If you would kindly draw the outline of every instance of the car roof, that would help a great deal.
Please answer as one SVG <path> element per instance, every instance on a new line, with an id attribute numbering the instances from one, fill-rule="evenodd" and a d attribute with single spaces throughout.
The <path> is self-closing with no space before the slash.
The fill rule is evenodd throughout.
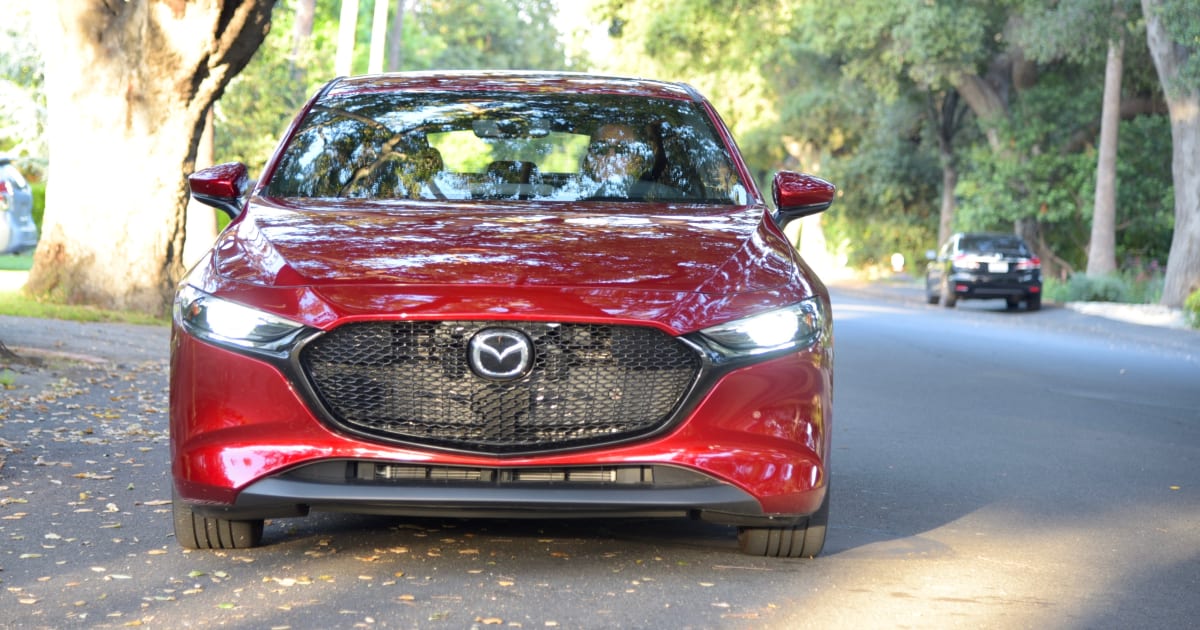
<path id="1" fill-rule="evenodd" d="M 391 73 L 337 78 L 329 82 L 324 90 L 324 97 L 377 92 L 406 91 L 500 91 L 575 94 L 622 94 L 642 97 L 700 101 L 704 99 L 691 85 L 649 79 L 568 72 L 522 71 L 452 71 Z"/>
<path id="2" fill-rule="evenodd" d="M 961 232 L 954 236 L 959 239 L 970 239 L 974 240 L 983 239 L 1012 239 L 1023 240 L 1020 236 L 1014 233 L 994 232 Z"/>

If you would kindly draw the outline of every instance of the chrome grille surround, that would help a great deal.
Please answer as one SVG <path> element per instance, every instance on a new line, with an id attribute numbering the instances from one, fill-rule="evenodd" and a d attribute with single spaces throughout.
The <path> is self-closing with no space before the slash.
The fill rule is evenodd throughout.
<path id="1" fill-rule="evenodd" d="M 346 324 L 315 338 L 301 349 L 298 364 L 333 424 L 387 441 L 490 454 L 520 454 L 618 442 L 653 433 L 668 423 L 701 374 L 701 354 L 689 344 L 654 328 L 617 325 L 502 321 L 377 321 Z M 468 364 L 470 340 L 479 332 L 497 328 L 519 330 L 533 342 L 533 364 L 526 374 L 513 380 L 500 381 L 478 377 Z"/>

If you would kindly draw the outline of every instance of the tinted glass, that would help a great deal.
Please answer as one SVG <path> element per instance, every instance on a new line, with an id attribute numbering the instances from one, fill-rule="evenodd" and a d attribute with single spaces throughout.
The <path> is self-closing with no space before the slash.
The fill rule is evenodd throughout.
<path id="1" fill-rule="evenodd" d="M 422 93 L 359 94 L 324 101 L 310 112 L 285 150 L 265 193 L 277 197 L 408 199 L 525 199 L 555 201 L 603 200 L 735 204 L 746 203 L 747 192 L 735 173 L 728 151 L 704 111 L 694 102 L 612 95 L 481 93 Z"/>
<path id="2" fill-rule="evenodd" d="M 967 253 L 988 254 L 998 254 L 1015 257 L 1029 257 L 1029 251 L 1022 239 L 1016 236 L 1001 236 L 964 236 L 960 241 L 959 250 Z"/>

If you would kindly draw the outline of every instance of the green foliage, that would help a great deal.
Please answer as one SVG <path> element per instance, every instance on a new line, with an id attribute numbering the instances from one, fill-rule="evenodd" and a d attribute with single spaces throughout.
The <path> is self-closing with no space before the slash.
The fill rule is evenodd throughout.
<path id="1" fill-rule="evenodd" d="M 259 172 L 273 151 L 281 135 L 297 111 L 322 83 L 332 78 L 339 14 L 339 3 L 317 3 L 311 40 L 293 56 L 294 3 L 282 2 L 274 9 L 272 31 L 247 68 L 230 83 L 219 103 L 215 128 L 216 162 L 241 161 L 248 165 L 252 173 Z M 565 63 L 563 53 L 550 19 L 555 9 L 552 0 L 430 0 L 415 4 L 404 17 L 403 64 L 408 70 L 468 68 L 532 68 L 561 69 Z M 373 2 L 360 2 L 353 70 L 357 73 L 365 73 L 368 63 Z M 393 1 L 391 20 L 396 20 Z"/>
<path id="2" fill-rule="evenodd" d="M 976 144 L 966 152 L 963 171 L 957 191 L 960 205 L 955 224 L 956 229 L 967 231 L 1010 229 L 1015 221 L 1032 216 L 1037 218 L 1047 245 L 1074 268 L 1086 263 L 1086 247 L 1090 232 L 1090 216 L 1094 193 L 1096 157 L 1091 145 L 1090 126 L 1098 113 L 1099 87 L 1079 74 L 1077 66 L 1063 64 L 1047 69 L 1033 88 L 1020 92 L 1011 106 L 1010 118 L 997 124 L 998 133 L 1006 141 L 1005 151 L 997 151 L 988 145 Z M 1087 139 L 1081 143 L 1076 137 L 1079 133 Z"/>
<path id="3" fill-rule="evenodd" d="M 1130 18 L 1139 14 L 1139 0 L 1063 0 L 1051 3 L 1040 0 L 1025 0 L 1021 7 L 1024 19 L 1013 37 L 1029 58 L 1048 63 L 1065 58 L 1075 63 L 1084 64 L 1104 63 L 1110 41 L 1123 33 L 1126 43 L 1135 43 L 1140 36 L 1144 41 L 1144 34 L 1135 29 L 1136 21 Z M 1137 46 L 1126 46 L 1131 50 Z"/>
<path id="4" fill-rule="evenodd" d="M 565 62 L 564 53 L 551 19 L 556 11 L 553 0 L 427 0 L 416 4 L 406 23 L 406 38 L 410 20 L 413 26 L 413 33 L 423 44 L 419 47 L 405 46 L 405 57 L 413 69 L 521 68 L 526 69 L 563 69 Z"/>
<path id="5" fill-rule="evenodd" d="M 1200 289 L 1190 295 L 1185 302 L 1184 307 L 1185 314 L 1190 324 L 1194 328 L 1200 328 Z"/>
<path id="6" fill-rule="evenodd" d="M 1108 275 L 1096 277 L 1083 274 L 1073 274 L 1066 283 L 1067 301 L 1093 301 L 1116 302 L 1128 302 L 1128 291 L 1123 279 L 1115 275 Z"/>
<path id="7" fill-rule="evenodd" d="M 32 197 L 32 213 L 34 221 L 38 228 L 40 233 L 42 226 L 45 207 L 45 203 L 46 185 L 44 181 L 30 181 L 30 189 Z"/>
<path id="8" fill-rule="evenodd" d="M 306 82 L 304 68 L 315 65 L 317 57 L 311 50 L 305 50 L 293 59 L 290 22 L 292 14 L 287 10 L 277 6 L 272 17 L 278 21 L 247 67 L 230 82 L 215 109 L 214 138 L 216 163 L 238 161 L 247 164 L 251 173 L 259 172 L 275 147 L 284 129 L 315 87 Z"/>
<path id="9" fill-rule="evenodd" d="M 32 3 L 5 3 L 0 22 L 0 152 L 16 157 L 31 158 L 22 161 L 21 167 L 26 176 L 37 176 L 44 168 L 44 158 L 47 152 L 44 134 L 46 122 L 46 101 L 43 89 L 44 69 L 39 50 L 32 34 Z"/>
<path id="10" fill-rule="evenodd" d="M 1177 90 L 1200 90 L 1200 21 L 1197 10 L 1196 0 L 1162 0 L 1154 4 L 1162 5 L 1160 15 L 1166 30 L 1175 42 L 1189 52 L 1176 80 L 1177 84 L 1167 88 Z"/>
<path id="11" fill-rule="evenodd" d="M 1165 265 L 1168 256 L 1174 223 L 1174 193 L 1171 162 L 1172 151 L 1170 123 L 1166 116 L 1141 116 L 1124 122 L 1120 125 L 1117 173 L 1117 258 L 1119 266 Z"/>
<path id="12" fill-rule="evenodd" d="M 923 141 L 923 109 L 914 101 L 898 101 L 891 104 L 879 103 L 875 115 L 855 151 L 839 158 L 830 158 L 828 175 L 843 191 L 843 196 L 827 214 L 825 223 L 828 240 L 847 244 L 846 253 L 852 266 L 885 263 L 895 251 L 902 253 L 909 260 L 920 260 L 926 250 L 935 247 L 937 218 L 939 204 L 936 183 L 940 181 L 940 169 L 936 156 Z"/>
<path id="13" fill-rule="evenodd" d="M 1047 300 L 1059 302 L 1097 301 L 1136 304 L 1149 304 L 1159 302 L 1163 284 L 1163 276 L 1160 269 L 1153 271 L 1133 269 L 1097 277 L 1081 273 L 1073 274 L 1065 281 L 1049 278 L 1045 279 L 1043 291 Z"/>

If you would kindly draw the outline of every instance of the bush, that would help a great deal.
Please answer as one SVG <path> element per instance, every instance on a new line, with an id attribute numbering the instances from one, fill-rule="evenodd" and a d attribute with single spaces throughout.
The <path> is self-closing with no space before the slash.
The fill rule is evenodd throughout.
<path id="1" fill-rule="evenodd" d="M 1184 312 L 1185 316 L 1193 328 L 1200 328 L 1200 289 L 1190 295 L 1185 302 L 1184 307 Z"/>
<path id="2" fill-rule="evenodd" d="M 1161 297 L 1163 282 L 1162 274 L 1135 270 L 1097 277 L 1091 277 L 1084 274 L 1074 274 L 1065 282 L 1050 278 L 1044 279 L 1043 294 L 1045 300 L 1060 303 L 1065 302 L 1088 301 L 1114 302 L 1136 304 L 1153 304 L 1158 302 Z"/>
<path id="3" fill-rule="evenodd" d="M 42 229 L 45 201 L 46 185 L 44 181 L 30 182 L 30 188 L 33 199 L 32 210 L 33 219 L 38 228 L 39 234 L 42 234 Z"/>
<path id="4" fill-rule="evenodd" d="M 1116 275 L 1110 275 L 1094 277 L 1083 274 L 1074 274 L 1068 280 L 1064 288 L 1065 294 L 1063 301 L 1090 301 L 1113 302 L 1128 302 L 1131 292 L 1125 279 Z"/>

